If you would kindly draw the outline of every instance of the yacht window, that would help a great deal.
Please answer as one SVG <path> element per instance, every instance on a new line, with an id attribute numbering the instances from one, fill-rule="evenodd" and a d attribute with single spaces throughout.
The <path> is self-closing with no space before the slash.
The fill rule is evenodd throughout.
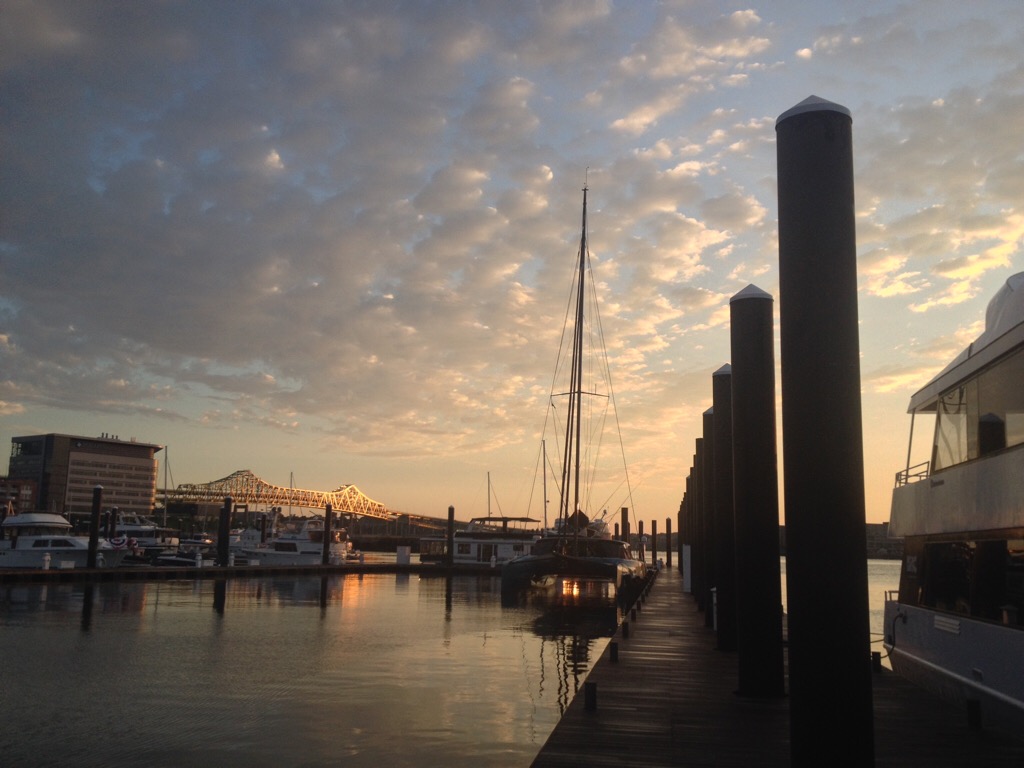
<path id="1" fill-rule="evenodd" d="M 457 554 L 467 555 L 471 553 L 471 545 L 468 543 L 463 543 L 461 542 L 457 544 Z"/>
<path id="2" fill-rule="evenodd" d="M 1024 350 L 1009 355 L 980 373 L 977 377 L 944 394 L 937 403 L 935 433 L 933 449 L 933 469 L 938 470 L 978 458 L 983 455 L 1009 447 L 1024 444 L 1024 388 L 1020 384 L 1024 377 Z"/>
<path id="3" fill-rule="evenodd" d="M 1024 387 L 1020 386 L 1024 378 L 1024 352 L 1018 352 L 1005 359 L 992 368 L 982 373 L 978 381 L 978 414 L 991 414 L 1001 420 L 1004 428 L 1002 436 L 1002 448 L 1024 443 Z"/>
<path id="4" fill-rule="evenodd" d="M 38 539 L 33 542 L 33 548 L 46 548 L 50 546 L 50 540 L 46 539 Z"/>
<path id="5" fill-rule="evenodd" d="M 972 410 L 969 403 L 976 399 L 974 381 L 945 394 L 939 401 L 937 411 L 933 465 L 936 470 L 964 462 L 970 457 L 970 444 L 976 441 L 976 430 L 972 430 L 972 420 L 969 415 Z"/>

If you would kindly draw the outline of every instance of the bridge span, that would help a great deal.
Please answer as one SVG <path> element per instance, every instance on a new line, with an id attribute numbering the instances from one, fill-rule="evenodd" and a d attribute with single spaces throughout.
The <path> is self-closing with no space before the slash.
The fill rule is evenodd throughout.
<path id="1" fill-rule="evenodd" d="M 354 485 L 344 485 L 333 491 L 306 490 L 272 485 L 261 479 L 249 470 L 239 470 L 224 478 L 203 484 L 180 484 L 169 494 L 169 500 L 173 502 L 208 504 L 223 504 L 225 497 L 230 496 L 235 504 L 275 506 L 294 506 L 312 509 L 323 509 L 330 503 L 334 512 L 352 514 L 386 520 L 396 517 L 384 505 L 367 497 Z"/>

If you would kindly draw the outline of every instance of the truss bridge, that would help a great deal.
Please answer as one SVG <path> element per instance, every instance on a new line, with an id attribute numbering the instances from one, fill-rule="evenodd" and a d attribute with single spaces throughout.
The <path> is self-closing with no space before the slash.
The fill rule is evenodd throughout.
<path id="1" fill-rule="evenodd" d="M 387 520 L 395 516 L 382 504 L 366 497 L 355 485 L 344 485 L 333 491 L 307 490 L 271 485 L 248 470 L 239 470 L 224 478 L 203 484 L 180 484 L 170 493 L 170 500 L 177 502 L 208 504 L 223 504 L 225 497 L 230 496 L 236 505 L 264 505 L 268 507 L 294 506 L 312 509 L 323 509 L 330 503 L 335 514 L 344 513 Z"/>

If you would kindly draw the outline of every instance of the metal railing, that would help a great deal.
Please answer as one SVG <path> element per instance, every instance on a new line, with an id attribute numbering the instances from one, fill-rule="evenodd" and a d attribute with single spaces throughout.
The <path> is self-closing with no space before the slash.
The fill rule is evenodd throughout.
<path id="1" fill-rule="evenodd" d="M 929 466 L 930 462 L 925 462 L 915 465 L 896 473 L 895 480 L 896 488 L 925 479 L 929 473 Z"/>

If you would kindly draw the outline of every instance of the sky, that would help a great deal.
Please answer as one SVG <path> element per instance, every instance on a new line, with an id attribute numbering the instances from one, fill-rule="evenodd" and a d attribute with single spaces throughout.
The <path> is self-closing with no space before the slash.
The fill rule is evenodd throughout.
<path id="1" fill-rule="evenodd" d="M 171 483 L 204 483 L 246 468 L 273 484 L 328 491 L 348 483 L 397 512 L 464 519 L 487 512 L 489 474 L 493 514 L 541 516 L 536 471 L 562 320 L 580 234 L 581 187 L 588 186 L 590 248 L 631 494 L 607 496 L 609 507 L 630 506 L 639 521 L 675 519 L 717 370 L 729 360 L 729 298 L 753 283 L 778 299 L 775 118 L 812 94 L 843 105 L 852 113 L 867 522 L 887 522 L 893 477 L 907 462 L 908 398 L 981 332 L 986 304 L 1009 275 L 1024 269 L 1024 57 L 1024 6 L 1019 0 L 799 2 L 601 0 L 494 2 L 131 2 L 6 0 L 0 19 L 0 442 L 32 433 L 112 434 L 164 446 Z"/>

